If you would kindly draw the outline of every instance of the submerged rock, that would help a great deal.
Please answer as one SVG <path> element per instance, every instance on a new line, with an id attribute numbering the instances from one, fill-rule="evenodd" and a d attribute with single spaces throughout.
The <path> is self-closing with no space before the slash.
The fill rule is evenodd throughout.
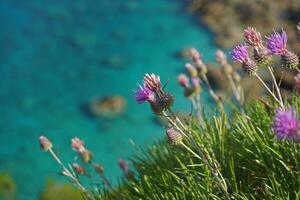
<path id="1" fill-rule="evenodd" d="M 105 58 L 100 61 L 102 65 L 107 65 L 113 68 L 124 68 L 130 64 L 130 62 L 129 58 L 124 56 L 118 55 L 114 54 L 116 55 L 112 55 Z"/>
<path id="2" fill-rule="evenodd" d="M 125 99 L 121 96 L 117 95 L 112 95 L 114 96 L 108 96 L 94 99 L 87 104 L 87 110 L 90 115 L 96 117 L 105 117 L 109 118 L 118 116 L 123 113 L 127 103 Z"/>
<path id="3" fill-rule="evenodd" d="M 46 186 L 44 190 L 40 195 L 39 198 L 39 200 L 82 200 L 82 196 L 79 190 L 68 184 L 63 184 L 57 183 L 53 181 L 49 181 Z"/>
<path id="4" fill-rule="evenodd" d="M 9 173 L 2 172 L 1 174 L 0 172 L 0 200 L 1 198 L 8 199 L 15 199 L 16 187 L 16 185 L 13 179 Z"/>

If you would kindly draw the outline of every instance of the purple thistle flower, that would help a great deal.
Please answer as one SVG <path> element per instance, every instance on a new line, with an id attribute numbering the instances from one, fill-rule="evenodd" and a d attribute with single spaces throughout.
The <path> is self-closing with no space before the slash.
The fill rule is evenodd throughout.
<path id="1" fill-rule="evenodd" d="M 278 138 L 283 140 L 286 139 L 293 141 L 299 141 L 300 137 L 300 131 L 299 133 L 300 124 L 298 119 L 296 115 L 296 111 L 293 109 L 288 109 L 284 110 L 280 109 L 277 109 L 275 113 L 275 115 L 273 127 L 274 131 Z"/>
<path id="2" fill-rule="evenodd" d="M 282 32 L 280 35 L 278 32 L 274 31 L 274 32 L 275 33 L 268 37 L 266 37 L 267 39 L 266 44 L 269 51 L 271 53 L 275 55 L 283 55 L 287 50 L 287 41 L 288 37 L 285 31 L 282 30 Z"/>
<path id="3" fill-rule="evenodd" d="M 138 103 L 143 103 L 147 101 L 150 102 L 154 102 L 155 100 L 154 92 L 146 87 L 142 87 L 140 84 L 137 91 L 135 91 L 135 98 Z"/>
<path id="4" fill-rule="evenodd" d="M 249 59 L 248 48 L 248 46 L 243 44 L 237 46 L 233 49 L 232 54 L 232 59 L 235 61 L 239 61 L 237 62 L 243 63 L 247 60 Z"/>

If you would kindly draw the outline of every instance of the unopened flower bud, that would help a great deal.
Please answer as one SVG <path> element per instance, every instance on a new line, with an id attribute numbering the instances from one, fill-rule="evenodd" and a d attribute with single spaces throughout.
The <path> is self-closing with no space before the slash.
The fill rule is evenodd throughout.
<path id="1" fill-rule="evenodd" d="M 179 84 L 183 87 L 186 88 L 190 87 L 189 86 L 189 78 L 184 74 L 180 74 L 177 79 Z"/>
<path id="2" fill-rule="evenodd" d="M 294 53 L 290 51 L 288 51 L 282 55 L 282 58 L 281 56 L 283 66 L 291 69 L 297 69 L 299 64 L 299 60 L 298 56 Z"/>
<path id="3" fill-rule="evenodd" d="M 222 65 L 226 65 L 227 64 L 227 60 L 226 56 L 222 50 L 218 49 L 215 54 L 216 58 L 217 61 Z"/>
<path id="4" fill-rule="evenodd" d="M 197 69 L 191 64 L 190 63 L 186 63 L 185 66 L 185 67 L 189 73 L 191 77 L 197 77 L 198 75 Z"/>
<path id="5" fill-rule="evenodd" d="M 257 64 L 260 66 L 266 67 L 269 66 L 270 62 L 271 62 L 271 58 L 266 48 L 260 48 L 258 49 L 254 49 L 253 54 L 253 56 Z"/>
<path id="6" fill-rule="evenodd" d="M 246 43 L 253 47 L 254 47 L 258 48 L 262 46 L 262 39 L 260 34 L 256 29 L 252 27 L 248 27 L 248 28 L 244 30 L 244 39 Z"/>
<path id="7" fill-rule="evenodd" d="M 86 150 L 80 153 L 82 161 L 86 163 L 89 163 L 92 159 L 92 153 L 90 151 Z"/>
<path id="8" fill-rule="evenodd" d="M 173 145 L 178 145 L 182 143 L 182 139 L 183 139 L 181 134 L 178 129 L 174 128 L 169 128 L 166 132 L 167 137 L 169 142 Z"/>
<path id="9" fill-rule="evenodd" d="M 257 66 L 256 62 L 252 61 L 254 60 L 248 59 L 246 60 L 242 63 L 242 66 L 245 72 L 249 75 L 251 75 L 251 76 L 256 74 L 257 70 Z"/>
<path id="10" fill-rule="evenodd" d="M 84 152 L 86 150 L 84 146 L 84 142 L 78 138 L 76 137 L 74 138 L 72 138 L 71 141 L 71 145 L 73 150 L 79 153 Z"/>
<path id="11" fill-rule="evenodd" d="M 190 51 L 190 55 L 194 62 L 195 62 L 200 59 L 200 55 L 198 51 L 194 48 L 191 48 Z"/>
<path id="12" fill-rule="evenodd" d="M 49 151 L 53 146 L 49 139 L 48 138 L 44 136 L 40 136 L 39 138 L 40 148 L 45 151 Z"/>
<path id="13" fill-rule="evenodd" d="M 78 164 L 77 163 L 73 163 L 72 166 L 76 173 L 82 175 L 86 174 L 86 172 L 84 168 Z"/>
<path id="14" fill-rule="evenodd" d="M 101 175 L 105 174 L 104 173 L 104 169 L 102 165 L 98 164 L 94 164 L 93 167 L 94 165 L 95 172 L 96 172 Z"/>
<path id="15" fill-rule="evenodd" d="M 129 171 L 129 169 L 128 165 L 125 160 L 121 159 L 119 159 L 118 162 L 119 166 L 126 175 Z"/>
<path id="16" fill-rule="evenodd" d="M 239 83 L 241 80 L 241 76 L 237 73 L 236 72 L 232 74 L 234 75 L 232 77 L 235 83 Z"/>
<path id="17" fill-rule="evenodd" d="M 152 74 L 145 74 L 144 79 L 144 86 L 151 90 L 151 91 L 156 92 L 154 91 L 159 91 L 161 87 L 160 78 L 158 75 Z"/>

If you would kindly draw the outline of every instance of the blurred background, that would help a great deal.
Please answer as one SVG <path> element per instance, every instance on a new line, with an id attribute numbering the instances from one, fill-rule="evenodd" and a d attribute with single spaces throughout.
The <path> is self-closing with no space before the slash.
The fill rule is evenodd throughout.
<path id="1" fill-rule="evenodd" d="M 46 0 L 0 0 L 0 117 L 0 199 L 10 195 L 13 199 L 30 200 L 41 199 L 40 195 L 51 181 L 63 182 L 64 178 L 58 177 L 59 168 L 50 156 L 39 149 L 38 138 L 41 134 L 46 135 L 54 144 L 55 150 L 65 162 L 72 162 L 75 155 L 70 146 L 70 139 L 75 136 L 85 141 L 87 148 L 93 152 L 95 162 L 101 163 L 108 177 L 115 185 L 121 173 L 117 163 L 119 158 L 127 160 L 137 151 L 133 143 L 142 148 L 165 136 L 163 127 L 153 115 L 147 105 L 137 105 L 133 97 L 133 91 L 144 74 L 149 72 L 159 74 L 163 83 L 168 81 L 167 90 L 172 91 L 176 98 L 175 107 L 177 111 L 190 112 L 190 104 L 183 96 L 176 79 L 178 73 L 184 71 L 184 49 L 195 46 L 202 54 L 205 62 L 214 62 L 214 53 L 218 46 L 227 49 L 242 41 L 242 31 L 248 25 L 255 25 L 261 32 L 270 31 L 274 27 L 285 27 L 292 32 L 299 17 L 299 1 L 282 1 L 278 2 L 264 1 L 214 1 L 196 0 L 192 1 L 174 0 Z M 212 104 L 207 94 L 203 94 L 205 108 Z"/>

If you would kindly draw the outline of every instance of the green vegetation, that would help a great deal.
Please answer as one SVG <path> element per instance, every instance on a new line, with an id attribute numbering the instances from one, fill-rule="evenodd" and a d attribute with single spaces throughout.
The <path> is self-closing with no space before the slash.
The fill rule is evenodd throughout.
<path id="1" fill-rule="evenodd" d="M 300 195 L 300 181 L 299 177 L 300 169 L 300 158 L 299 145 L 288 141 L 279 141 L 274 134 L 272 130 L 272 126 L 275 106 L 272 104 L 268 104 L 260 102 L 256 102 L 246 106 L 247 117 L 238 112 L 234 113 L 228 121 L 228 116 L 215 116 L 211 119 L 205 119 L 205 128 L 199 127 L 194 119 L 185 121 L 189 127 L 197 144 L 205 149 L 212 157 L 218 161 L 220 169 L 226 181 L 230 196 L 236 199 L 299 199 Z M 148 151 L 142 151 L 131 160 L 136 174 L 136 178 L 131 180 L 124 180 L 118 188 L 112 191 L 106 193 L 104 199 L 128 199 L 159 200 L 163 199 L 170 200 L 178 199 L 182 200 L 201 199 L 224 199 L 224 196 L 218 188 L 216 183 L 212 175 L 206 166 L 201 161 L 179 146 L 173 146 L 162 142 L 152 146 Z M 299 114 L 300 102 L 300 97 L 295 95 L 289 103 L 296 108 Z"/>

